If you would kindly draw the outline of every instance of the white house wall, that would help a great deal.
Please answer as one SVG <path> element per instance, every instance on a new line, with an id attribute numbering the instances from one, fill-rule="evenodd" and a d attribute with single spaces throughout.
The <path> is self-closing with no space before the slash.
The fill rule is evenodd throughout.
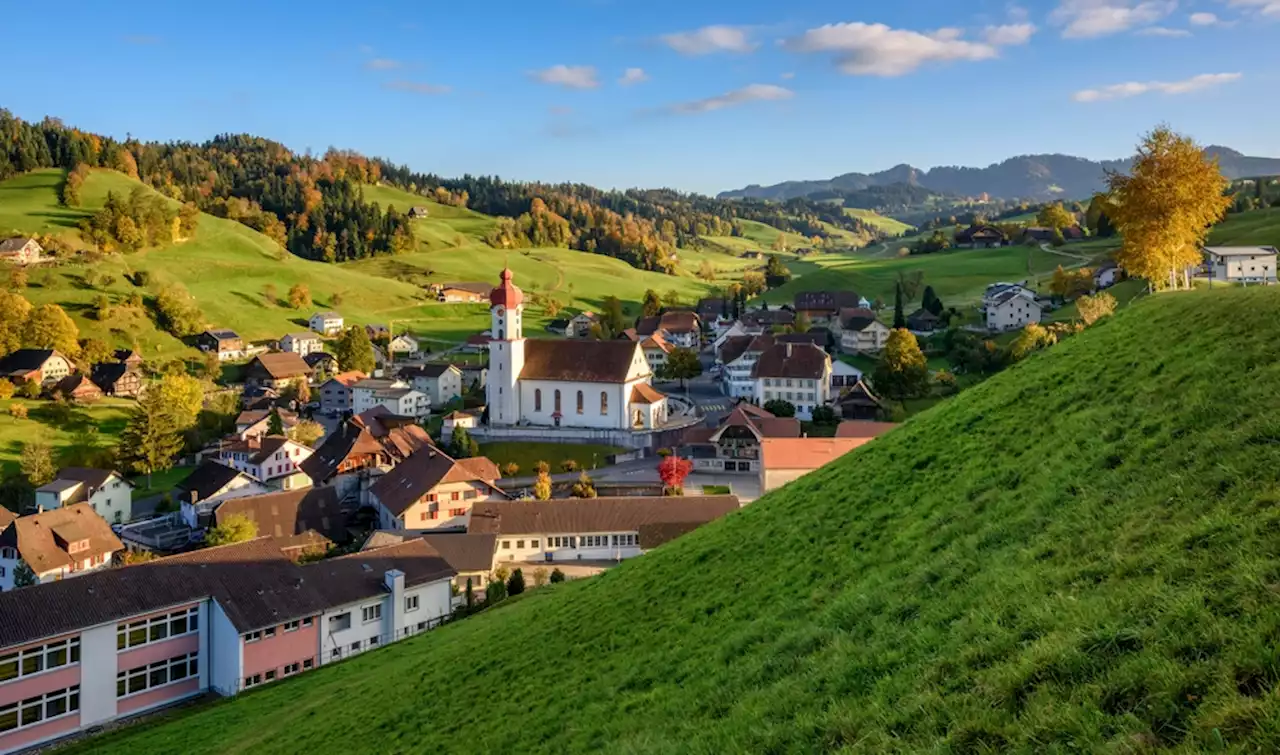
<path id="1" fill-rule="evenodd" d="M 520 403 L 523 417 L 533 424 L 553 426 L 555 407 L 554 393 L 558 388 L 561 392 L 560 426 L 608 429 L 625 429 L 629 427 L 627 419 L 627 404 L 630 397 L 630 389 L 627 384 L 607 383 L 545 381 L 538 380 L 520 380 Z M 608 397 L 607 412 L 602 415 L 600 411 L 600 395 L 603 390 Z M 583 390 L 583 414 L 577 414 L 576 393 Z M 538 389 L 542 391 L 541 411 L 536 411 L 535 393 Z M 643 369 L 648 370 L 647 363 Z"/>
<path id="2" fill-rule="evenodd" d="M 80 651 L 80 723 L 82 727 L 95 725 L 113 718 L 117 715 L 117 692 L 116 688 L 117 660 L 117 624 L 113 622 L 88 629 L 80 633 L 81 646 Z"/>
<path id="3" fill-rule="evenodd" d="M 498 537 L 496 546 L 495 563 L 516 561 L 531 562 L 563 563 L 584 560 L 616 560 L 634 557 L 643 553 L 638 544 L 638 532 L 603 532 L 570 534 L 503 534 Z M 636 545 L 630 546 L 581 547 L 582 538 L 594 535 L 607 536 L 612 544 L 614 535 L 629 535 L 634 537 Z M 552 547 L 550 537 L 574 537 L 579 547 Z M 536 540 L 538 547 L 532 547 Z"/>
<path id="4" fill-rule="evenodd" d="M 200 619 L 202 629 L 207 627 L 202 633 L 210 635 L 207 644 L 208 650 L 207 654 L 202 651 L 201 668 L 208 668 L 207 676 L 202 675 L 202 686 L 207 683 L 211 688 L 223 695 L 233 695 L 238 691 L 243 675 L 243 648 L 239 632 L 216 601 L 210 601 L 208 610 L 203 610 Z"/>

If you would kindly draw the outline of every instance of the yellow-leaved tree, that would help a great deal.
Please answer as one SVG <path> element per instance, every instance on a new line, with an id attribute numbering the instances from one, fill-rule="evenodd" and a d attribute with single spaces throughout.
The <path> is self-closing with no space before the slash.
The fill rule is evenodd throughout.
<path id="1" fill-rule="evenodd" d="M 1155 288 L 1190 288 L 1190 268 L 1201 262 L 1201 247 L 1211 226 L 1222 219 L 1230 201 L 1225 192 L 1228 182 L 1221 172 L 1216 158 L 1209 159 L 1193 140 L 1161 125 L 1143 137 L 1129 175 L 1111 173 L 1108 177 L 1109 192 L 1113 205 L 1109 218 L 1122 236 L 1122 246 L 1116 261 L 1129 273 L 1146 279 Z"/>

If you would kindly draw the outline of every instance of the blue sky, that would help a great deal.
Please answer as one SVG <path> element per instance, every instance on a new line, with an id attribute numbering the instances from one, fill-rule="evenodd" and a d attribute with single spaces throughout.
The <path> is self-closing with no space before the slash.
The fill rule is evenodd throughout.
<path id="1" fill-rule="evenodd" d="M 1017 4 L 993 0 L 811 0 L 791 3 L 757 0 L 543 0 L 539 2 L 312 2 L 304 5 L 227 0 L 211 12 L 199 3 L 125 2 L 60 5 L 54 20 L 47 3 L 7 3 L 4 13 L 10 37 L 45 38 L 38 55 L 0 70 L 0 105 L 29 120 L 51 114 L 92 131 L 150 139 L 202 140 L 221 132 L 251 132 L 297 149 L 351 148 L 444 175 L 485 173 L 521 180 L 576 180 L 607 187 L 662 186 L 709 192 L 745 185 L 885 169 L 899 163 L 985 165 L 1016 154 L 1056 151 L 1094 158 L 1126 156 L 1142 132 L 1163 121 L 1207 144 L 1218 143 L 1252 154 L 1280 156 L 1280 0 L 1046 0 Z"/>

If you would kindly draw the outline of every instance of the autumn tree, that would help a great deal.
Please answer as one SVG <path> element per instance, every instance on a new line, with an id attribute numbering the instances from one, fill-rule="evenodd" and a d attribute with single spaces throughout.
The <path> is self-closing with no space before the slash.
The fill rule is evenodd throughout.
<path id="1" fill-rule="evenodd" d="M 693 462 L 673 454 L 662 459 L 658 466 L 658 474 L 664 486 L 664 495 L 675 496 L 683 495 L 684 482 L 693 469 Z"/>
<path id="2" fill-rule="evenodd" d="M 29 276 L 25 268 L 15 266 L 9 270 L 6 287 L 12 292 L 19 293 L 26 289 L 28 284 Z"/>
<path id="3" fill-rule="evenodd" d="M 700 359 L 694 350 L 684 347 L 675 347 L 668 355 L 667 361 L 659 367 L 659 377 L 665 380 L 679 380 L 683 391 L 687 380 L 695 378 L 702 374 L 703 369 Z"/>
<path id="4" fill-rule="evenodd" d="M 1059 202 L 1044 206 L 1037 215 L 1037 225 L 1059 231 L 1077 225 L 1074 215 L 1064 208 L 1063 204 Z"/>
<path id="5" fill-rule="evenodd" d="M 301 283 L 296 283 L 290 289 L 288 295 L 288 299 L 290 306 L 294 309 L 304 309 L 312 306 L 312 300 L 310 291 L 308 285 Z"/>
<path id="6" fill-rule="evenodd" d="M 584 469 L 580 474 L 578 481 L 573 484 L 571 491 L 571 495 L 576 498 L 596 498 L 597 494 L 592 479 Z"/>
<path id="7" fill-rule="evenodd" d="M 157 295 L 154 303 L 160 326 L 178 338 L 199 334 L 205 327 L 204 317 L 194 299 L 183 285 L 175 283 L 165 286 Z"/>
<path id="8" fill-rule="evenodd" d="M 1088 326 L 1114 313 L 1117 303 L 1114 297 L 1109 292 L 1101 292 L 1091 296 L 1084 296 L 1078 299 L 1076 303 L 1077 309 L 1084 324 Z"/>
<path id="9" fill-rule="evenodd" d="M 186 374 L 166 374 L 148 390 L 158 393 L 172 415 L 178 429 L 184 431 L 195 426 L 204 403 L 205 392 L 203 383 L 198 379 Z"/>
<path id="10" fill-rule="evenodd" d="M 227 517 L 219 524 L 209 529 L 206 535 L 205 544 L 212 547 L 243 542 L 254 539 L 258 536 L 258 526 L 256 521 L 243 514 L 234 514 Z"/>
<path id="11" fill-rule="evenodd" d="M 32 308 L 30 303 L 21 294 L 0 291 L 0 358 L 22 347 L 24 332 L 28 318 Z"/>
<path id="12" fill-rule="evenodd" d="M 13 403 L 8 408 L 8 415 L 15 421 L 28 419 L 28 409 L 26 405 L 18 403 Z"/>
<path id="13" fill-rule="evenodd" d="M 791 276 L 791 272 L 781 261 L 777 254 L 770 254 L 767 261 L 764 273 L 768 288 L 775 288 L 784 284 L 790 280 Z"/>
<path id="14" fill-rule="evenodd" d="M 506 478 L 514 478 L 519 473 L 520 467 L 516 462 L 509 462 L 504 464 L 501 468 L 502 475 Z"/>
<path id="15" fill-rule="evenodd" d="M 549 500 L 552 495 L 552 482 L 549 472 L 550 466 L 544 461 L 539 461 L 536 465 L 536 476 L 533 488 L 533 495 L 538 500 Z"/>
<path id="16" fill-rule="evenodd" d="M 0 378 L 0 401 L 11 399 L 14 394 L 15 388 L 12 382 L 4 378 Z"/>
<path id="17" fill-rule="evenodd" d="M 1093 285 L 1093 275 L 1092 270 L 1083 268 L 1067 271 L 1060 264 L 1054 272 L 1050 284 L 1050 291 L 1055 295 L 1068 300 L 1074 299 L 1088 293 Z"/>
<path id="18" fill-rule="evenodd" d="M 1015 362 L 1020 361 L 1035 352 L 1053 345 L 1057 340 L 1055 333 L 1038 323 L 1028 323 L 1009 347 L 1010 358 Z"/>
<path id="19" fill-rule="evenodd" d="M 642 304 L 642 316 L 649 317 L 658 315 L 661 309 L 661 301 L 657 292 L 652 289 L 647 289 L 644 294 Z"/>
<path id="20" fill-rule="evenodd" d="M 94 365 L 106 362 L 113 358 L 114 352 L 108 344 L 100 339 L 91 338 L 83 340 L 80 344 L 80 362 L 85 365 Z"/>
<path id="21" fill-rule="evenodd" d="M 1190 268 L 1201 262 L 1201 249 L 1210 227 L 1222 219 L 1231 201 L 1225 192 L 1229 182 L 1222 174 L 1216 157 L 1210 159 L 1191 138 L 1179 135 L 1163 124 L 1144 136 L 1129 174 L 1109 173 L 1108 184 L 1112 205 L 1111 220 L 1123 238 L 1116 262 L 1130 274 L 1147 279 L 1152 286 L 1162 288 L 1190 288 Z"/>
<path id="22" fill-rule="evenodd" d="M 193 203 L 188 202 L 183 205 L 178 214 L 178 233 L 180 238 L 185 239 L 191 239 L 195 234 L 198 226 L 200 213 L 198 207 Z"/>
<path id="23" fill-rule="evenodd" d="M 926 395 L 929 389 L 930 381 L 926 359 L 914 335 L 904 328 L 895 328 L 889 335 L 881 356 L 873 372 L 873 382 L 876 389 L 886 396 L 899 401 Z"/>
<path id="24" fill-rule="evenodd" d="M 342 370 L 355 370 L 370 374 L 375 370 L 376 362 L 373 346 L 364 327 L 352 326 L 344 330 L 342 334 L 332 345 L 332 352 Z"/>
<path id="25" fill-rule="evenodd" d="M 49 443 L 42 436 L 23 444 L 19 464 L 20 470 L 23 477 L 32 488 L 37 488 L 50 482 L 55 478 L 57 472 L 52 449 Z"/>
<path id="26" fill-rule="evenodd" d="M 313 446 L 325 435 L 324 427 L 319 423 L 312 420 L 301 420 L 286 432 L 288 437 L 296 442 L 309 447 Z"/>
<path id="27" fill-rule="evenodd" d="M 60 306 L 49 302 L 37 308 L 27 318 L 22 340 L 24 347 L 38 349 L 55 349 L 69 356 L 76 356 L 79 351 L 79 329 Z"/>
<path id="28" fill-rule="evenodd" d="M 764 292 L 767 288 L 767 282 L 764 273 L 752 270 L 744 273 L 741 283 L 742 289 L 745 297 L 749 298 L 754 297 Z"/>

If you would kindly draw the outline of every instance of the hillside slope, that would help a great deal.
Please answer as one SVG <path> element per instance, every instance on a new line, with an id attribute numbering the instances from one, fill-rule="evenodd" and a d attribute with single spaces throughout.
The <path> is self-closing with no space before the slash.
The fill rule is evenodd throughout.
<path id="1" fill-rule="evenodd" d="M 1280 290 L 1255 288 L 1150 297 L 1091 329 L 988 380 L 833 464 L 667 546 L 591 580 L 543 589 L 486 614 L 220 704 L 175 714 L 170 722 L 123 730 L 70 749 L 82 753 L 509 752 L 702 753 L 848 751 L 872 752 L 1265 751 L 1280 750 L 1280 494 L 1280 422 L 1272 408 L 1280 379 L 1280 349 L 1272 324 L 1280 318 Z"/>

